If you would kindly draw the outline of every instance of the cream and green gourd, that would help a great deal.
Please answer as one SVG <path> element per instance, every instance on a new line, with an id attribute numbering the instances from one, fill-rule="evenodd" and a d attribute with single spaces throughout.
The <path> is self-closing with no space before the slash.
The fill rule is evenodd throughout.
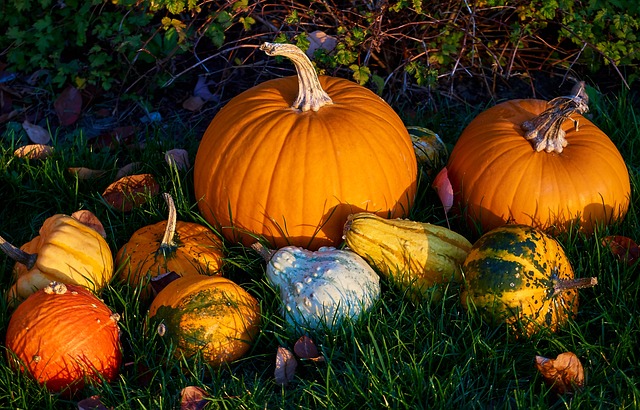
<path id="1" fill-rule="evenodd" d="M 260 253 L 267 262 L 266 273 L 269 282 L 279 290 L 282 302 L 282 313 L 286 321 L 295 329 L 304 330 L 336 329 L 346 317 L 354 320 L 371 308 L 380 295 L 380 279 L 376 272 L 359 256 L 353 252 L 329 247 L 322 247 L 315 251 L 293 246 L 287 246 L 275 251 L 266 249 L 260 243 L 251 246 Z"/>

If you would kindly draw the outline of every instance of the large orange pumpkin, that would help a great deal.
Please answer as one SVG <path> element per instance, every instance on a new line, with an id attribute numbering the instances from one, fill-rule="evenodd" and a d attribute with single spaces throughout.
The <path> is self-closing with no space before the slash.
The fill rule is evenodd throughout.
<path id="1" fill-rule="evenodd" d="M 47 286 L 32 294 L 18 306 L 12 315 L 6 333 L 6 345 L 10 363 L 15 364 L 52 392 L 64 391 L 67 395 L 82 388 L 87 380 L 98 382 L 114 380 L 118 374 L 122 358 L 119 336 L 118 315 L 113 313 L 105 304 L 86 288 L 76 285 L 53 282 Z"/>
<path id="2" fill-rule="evenodd" d="M 532 99 L 513 100 L 501 103 L 481 113 L 464 130 L 452 152 L 447 166 L 448 176 L 452 185 L 456 203 L 471 223 L 478 223 L 485 232 L 511 221 L 557 232 L 566 231 L 576 221 L 584 232 L 591 233 L 597 224 L 606 224 L 624 217 L 629 206 L 630 194 L 630 183 L 628 171 L 624 161 L 616 147 L 604 132 L 580 114 L 588 109 L 583 88 L 577 87 L 574 96 L 557 98 L 549 102 Z"/>
<path id="3" fill-rule="evenodd" d="M 255 242 L 255 235 L 264 236 L 275 248 L 292 245 L 313 249 L 327 245 L 337 246 L 341 241 L 342 228 L 349 214 L 367 210 L 391 218 L 406 216 L 412 205 L 416 189 L 417 165 L 411 139 L 402 121 L 389 105 L 371 91 L 348 80 L 326 76 L 318 78 L 310 61 L 300 49 L 292 45 L 265 43 L 261 48 L 269 54 L 289 57 L 296 67 L 298 76 L 270 80 L 254 87 L 235 97 L 219 111 L 206 130 L 197 153 L 194 170 L 195 190 L 200 210 L 207 221 L 219 228 L 227 239 L 248 245 Z"/>

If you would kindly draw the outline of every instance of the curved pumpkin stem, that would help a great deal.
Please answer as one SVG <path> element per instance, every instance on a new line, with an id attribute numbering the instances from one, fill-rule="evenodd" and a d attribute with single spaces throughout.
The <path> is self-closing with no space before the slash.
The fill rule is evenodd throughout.
<path id="1" fill-rule="evenodd" d="M 292 44 L 264 42 L 260 47 L 268 56 L 283 56 L 291 60 L 295 67 L 297 72 L 299 89 L 298 95 L 293 103 L 292 108 L 305 112 L 310 110 L 317 111 L 322 107 L 333 103 L 330 97 L 322 88 L 315 70 L 310 60 L 304 52 L 298 47 Z"/>
<path id="2" fill-rule="evenodd" d="M 275 252 L 274 250 L 271 250 L 267 248 L 257 241 L 256 243 L 252 244 L 251 247 L 253 249 L 257 252 L 263 257 L 266 262 L 270 261 Z"/>
<path id="3" fill-rule="evenodd" d="M 177 224 L 177 214 L 174 201 L 169 193 L 163 193 L 163 197 L 168 207 L 169 212 L 168 217 L 167 223 L 163 237 L 159 248 L 158 253 L 166 257 L 170 254 L 174 252 L 177 245 L 174 240 L 175 233 Z"/>
<path id="4" fill-rule="evenodd" d="M 581 278 L 565 280 L 560 280 L 555 282 L 554 284 L 552 297 L 557 295 L 567 290 L 572 289 L 579 289 L 592 287 L 596 285 L 598 281 L 596 277 L 589 277 L 587 278 Z"/>
<path id="5" fill-rule="evenodd" d="M 15 261 L 22 264 L 26 266 L 28 270 L 31 270 L 35 264 L 37 259 L 37 254 L 30 254 L 15 246 L 8 242 L 0 235 L 0 249 L 9 257 Z"/>
<path id="6" fill-rule="evenodd" d="M 541 151 L 561 153 L 568 143 L 565 137 L 566 133 L 561 128 L 562 124 L 575 113 L 582 114 L 588 111 L 588 97 L 585 91 L 585 86 L 584 82 L 580 82 L 573 88 L 571 96 L 557 97 L 548 103 L 552 106 L 530 121 L 526 121 L 521 125 L 525 132 L 525 139 L 529 140 L 537 153 Z M 575 120 L 576 131 L 578 128 L 578 124 Z"/>

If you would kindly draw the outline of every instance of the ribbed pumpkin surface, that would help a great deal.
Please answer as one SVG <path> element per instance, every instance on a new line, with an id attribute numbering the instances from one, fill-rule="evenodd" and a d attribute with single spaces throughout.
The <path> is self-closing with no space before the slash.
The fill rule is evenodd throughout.
<path id="1" fill-rule="evenodd" d="M 118 252 L 116 256 L 116 265 L 120 269 L 119 276 L 133 286 L 137 286 L 144 280 L 146 275 L 153 277 L 169 272 L 175 272 L 180 276 L 216 273 L 222 265 L 223 247 L 221 240 L 210 229 L 197 223 L 178 221 L 176 225 L 176 231 L 174 239 L 175 243 L 168 252 L 160 252 L 163 236 L 167 224 L 166 220 L 155 224 L 143 227 L 137 230 L 130 239 Z"/>
<path id="2" fill-rule="evenodd" d="M 459 209 L 466 214 L 471 224 L 480 222 L 484 233 L 509 221 L 545 229 L 551 227 L 562 232 L 577 220 L 586 232 L 591 232 L 597 223 L 605 223 L 622 218 L 626 213 L 630 198 L 630 182 L 626 164 L 612 141 L 590 121 L 578 114 L 571 115 L 579 124 L 577 131 L 573 121 L 567 120 L 562 125 L 568 144 L 561 153 L 536 152 L 525 138 L 521 123 L 531 120 L 550 106 L 545 100 L 511 100 L 497 105 L 477 116 L 465 129 L 454 147 L 447 166 L 448 174 Z"/>
<path id="3" fill-rule="evenodd" d="M 474 305 L 485 319 L 495 324 L 505 321 L 527 334 L 533 334 L 543 327 L 554 331 L 578 311 L 578 293 L 576 289 L 567 289 L 561 292 L 555 292 L 559 282 L 574 279 L 574 273 L 561 245 L 553 238 L 531 227 L 522 225 L 509 225 L 493 230 L 482 236 L 473 246 L 462 267 L 466 277 L 464 290 L 461 295 L 462 304 L 468 308 L 470 304 Z"/>
<path id="4" fill-rule="evenodd" d="M 321 246 L 338 246 L 341 242 L 342 228 L 349 214 L 362 211 L 374 212 L 386 217 L 404 217 L 412 206 L 416 190 L 417 164 L 411 140 L 402 120 L 382 99 L 369 90 L 347 80 L 330 77 L 320 77 L 320 84 L 334 101 L 318 111 L 301 112 L 290 107 L 298 92 L 298 82 L 295 76 L 267 81 L 250 89 L 232 99 L 213 119 L 200 144 L 194 166 L 195 192 L 200 210 L 207 221 L 220 228 L 226 239 L 250 245 L 256 241 L 250 234 L 265 236 L 275 249 L 290 244 L 314 250 Z"/>
<path id="5" fill-rule="evenodd" d="M 98 382 L 103 378 L 110 382 L 117 376 L 122 357 L 119 340 L 118 317 L 99 299 L 88 290 L 80 286 L 55 284 L 44 288 L 31 295 L 17 307 L 12 315 L 7 329 L 6 342 L 7 351 L 11 362 L 14 354 L 22 362 L 18 365 L 25 370 L 40 383 L 45 385 L 50 391 L 58 392 L 70 387 L 70 392 L 82 388 L 85 382 L 85 377 Z"/>
<path id="6" fill-rule="evenodd" d="M 240 358 L 250 347 L 259 330 L 260 320 L 260 307 L 258 301 L 238 285 L 228 279 L 218 276 L 191 275 L 176 279 L 159 292 L 150 306 L 149 315 L 159 334 L 165 338 L 169 338 L 176 348 L 176 353 L 189 357 L 201 352 L 204 359 L 214 366 Z"/>

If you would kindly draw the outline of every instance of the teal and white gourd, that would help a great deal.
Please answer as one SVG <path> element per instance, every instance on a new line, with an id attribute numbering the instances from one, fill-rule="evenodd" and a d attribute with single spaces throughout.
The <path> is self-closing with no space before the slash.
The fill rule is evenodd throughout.
<path id="1" fill-rule="evenodd" d="M 287 246 L 275 251 L 269 250 L 256 243 L 252 247 L 261 254 L 267 262 L 266 272 L 269 282 L 279 290 L 283 305 L 282 314 L 286 321 L 297 330 L 335 329 L 345 318 L 356 319 L 370 308 L 380 296 L 380 280 L 378 275 L 363 258 L 351 251 L 337 249 L 330 247 L 322 247 L 316 252 L 293 246 Z"/>

